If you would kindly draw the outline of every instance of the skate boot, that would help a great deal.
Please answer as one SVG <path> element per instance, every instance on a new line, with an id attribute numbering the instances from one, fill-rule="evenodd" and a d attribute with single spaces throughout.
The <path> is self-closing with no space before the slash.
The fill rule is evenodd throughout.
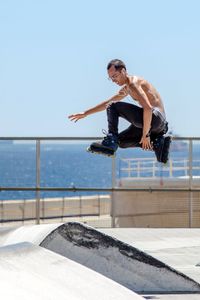
<path id="1" fill-rule="evenodd" d="M 156 137 L 153 141 L 153 149 L 154 151 L 158 162 L 167 163 L 167 162 L 169 158 L 169 153 L 171 141 L 171 136 L 164 136 L 163 135 Z"/>
<path id="2" fill-rule="evenodd" d="M 87 149 L 88 152 L 90 152 L 104 155 L 109 156 L 114 156 L 116 151 L 118 147 L 118 140 L 117 136 L 111 133 L 108 133 L 104 138 L 102 142 L 95 142 L 90 145 Z"/>

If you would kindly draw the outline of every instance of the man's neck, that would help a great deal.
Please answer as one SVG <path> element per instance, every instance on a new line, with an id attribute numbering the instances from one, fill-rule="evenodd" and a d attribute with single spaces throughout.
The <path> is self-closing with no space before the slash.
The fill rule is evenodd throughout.
<path id="1" fill-rule="evenodd" d="M 125 82 L 126 85 L 131 85 L 129 84 L 133 83 L 134 79 L 135 76 L 127 74 Z"/>

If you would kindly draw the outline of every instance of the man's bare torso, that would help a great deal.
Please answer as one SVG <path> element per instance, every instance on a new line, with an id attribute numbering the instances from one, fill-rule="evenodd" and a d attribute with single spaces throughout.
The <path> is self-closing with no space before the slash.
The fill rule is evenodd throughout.
<path id="1" fill-rule="evenodd" d="M 126 92 L 134 99 L 140 103 L 141 102 L 141 97 L 137 92 L 136 86 L 142 87 L 141 88 L 146 95 L 148 99 L 149 102 L 153 108 L 157 108 L 158 109 L 163 113 L 165 114 L 163 103 L 161 98 L 159 94 L 152 84 L 151 84 L 144 79 L 140 77 L 136 76 L 129 76 L 129 80 L 128 84 L 125 85 Z"/>

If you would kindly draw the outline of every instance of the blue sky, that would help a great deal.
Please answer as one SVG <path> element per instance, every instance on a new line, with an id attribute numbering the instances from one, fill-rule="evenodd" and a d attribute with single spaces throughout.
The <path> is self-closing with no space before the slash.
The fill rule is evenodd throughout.
<path id="1" fill-rule="evenodd" d="M 85 110 L 112 96 L 119 88 L 107 79 L 106 65 L 108 61 L 114 58 L 119 58 L 125 61 L 129 73 L 142 76 L 153 84 L 162 96 L 165 106 L 169 123 L 174 132 L 182 136 L 199 136 L 200 94 L 199 96 L 200 64 L 199 54 L 200 50 L 200 21 L 199 17 L 200 1 L 196 0 L 187 1 L 171 0 L 166 1 L 154 0 L 137 1 L 133 0 L 70 1 L 64 0 L 17 0 L 0 0 L 0 81 L 1 85 L 0 94 L 1 101 L 0 118 L 0 136 L 97 136 L 102 135 L 101 130 L 107 128 L 105 111 L 90 116 L 74 124 L 67 119 L 67 115 Z M 127 125 L 121 122 L 122 127 Z"/>

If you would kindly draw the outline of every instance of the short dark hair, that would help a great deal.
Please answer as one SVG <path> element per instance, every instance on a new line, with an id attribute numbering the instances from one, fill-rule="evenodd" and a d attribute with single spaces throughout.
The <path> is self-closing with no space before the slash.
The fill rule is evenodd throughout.
<path id="1" fill-rule="evenodd" d="M 113 66 L 114 66 L 116 70 L 120 71 L 124 68 L 126 71 L 126 67 L 124 63 L 124 62 L 118 59 L 114 59 L 110 61 L 107 66 L 107 70 L 108 70 Z"/>

